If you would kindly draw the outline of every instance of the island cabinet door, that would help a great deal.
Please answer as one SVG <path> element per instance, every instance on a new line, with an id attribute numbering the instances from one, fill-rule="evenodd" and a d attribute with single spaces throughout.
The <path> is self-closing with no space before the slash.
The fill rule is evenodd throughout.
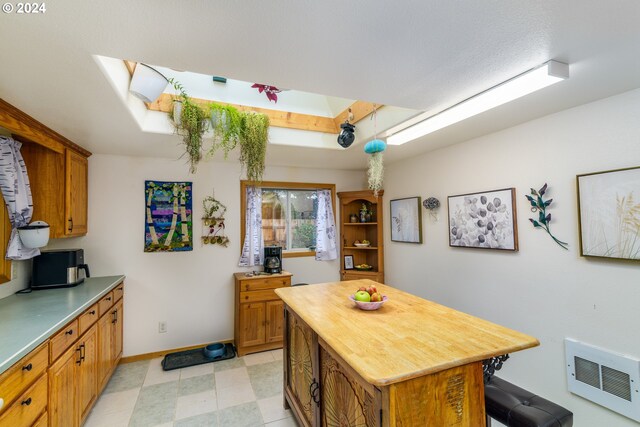
<path id="1" fill-rule="evenodd" d="M 298 420 L 304 427 L 319 426 L 319 391 L 317 355 L 318 342 L 317 335 L 297 316 L 291 310 L 285 309 L 284 314 L 285 338 L 284 355 L 285 371 L 284 376 L 286 400 L 290 405 Z"/>
<path id="2" fill-rule="evenodd" d="M 321 403 L 320 410 L 321 426 L 326 427 L 356 426 L 377 427 L 381 425 L 381 393 L 377 388 L 361 379 L 358 374 L 338 357 L 333 351 L 321 344 L 319 348 L 320 362 L 320 399 Z"/>

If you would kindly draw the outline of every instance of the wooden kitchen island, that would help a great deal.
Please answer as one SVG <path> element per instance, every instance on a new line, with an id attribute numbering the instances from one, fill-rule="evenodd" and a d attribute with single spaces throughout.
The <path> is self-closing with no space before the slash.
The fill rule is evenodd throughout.
<path id="1" fill-rule="evenodd" d="M 535 338 L 378 283 L 366 279 L 277 289 L 285 305 L 284 386 L 285 406 L 290 407 L 301 426 L 351 427 L 362 426 L 444 427 L 449 426 L 485 426 L 484 390 L 482 360 L 540 345 Z M 348 299 L 359 287 L 373 284 L 390 299 L 377 311 L 361 311 Z"/>

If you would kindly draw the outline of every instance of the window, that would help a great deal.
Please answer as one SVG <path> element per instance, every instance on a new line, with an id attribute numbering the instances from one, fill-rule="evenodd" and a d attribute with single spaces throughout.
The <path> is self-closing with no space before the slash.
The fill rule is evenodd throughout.
<path id="1" fill-rule="evenodd" d="M 274 245 L 283 247 L 283 257 L 310 256 L 315 255 L 316 237 L 317 189 L 329 189 L 332 193 L 332 203 L 335 217 L 335 184 L 323 184 L 276 182 L 262 182 L 259 186 L 262 190 L 262 232 L 265 246 Z M 245 236 L 246 187 L 253 183 L 241 180 L 241 239 Z"/>

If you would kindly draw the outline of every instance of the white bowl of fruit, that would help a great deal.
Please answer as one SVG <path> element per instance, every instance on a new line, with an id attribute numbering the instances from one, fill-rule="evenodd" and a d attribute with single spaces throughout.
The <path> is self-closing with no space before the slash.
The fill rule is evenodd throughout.
<path id="1" fill-rule="evenodd" d="M 379 293 L 374 285 L 367 287 L 362 286 L 358 289 L 354 295 L 349 295 L 349 299 L 354 302 L 357 307 L 363 310 L 371 311 L 379 309 L 388 299 L 387 297 Z"/>
<path id="2" fill-rule="evenodd" d="M 354 246 L 359 247 L 368 247 L 371 245 L 370 241 L 366 240 L 362 240 L 362 241 L 357 240 L 354 242 Z"/>

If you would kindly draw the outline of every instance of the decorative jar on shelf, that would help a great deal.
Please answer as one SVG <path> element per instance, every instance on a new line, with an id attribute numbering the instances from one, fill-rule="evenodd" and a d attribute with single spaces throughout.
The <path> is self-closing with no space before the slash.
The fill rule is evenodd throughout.
<path id="1" fill-rule="evenodd" d="M 349 218 L 350 223 L 357 223 L 358 221 L 358 216 L 355 214 L 351 214 Z"/>

